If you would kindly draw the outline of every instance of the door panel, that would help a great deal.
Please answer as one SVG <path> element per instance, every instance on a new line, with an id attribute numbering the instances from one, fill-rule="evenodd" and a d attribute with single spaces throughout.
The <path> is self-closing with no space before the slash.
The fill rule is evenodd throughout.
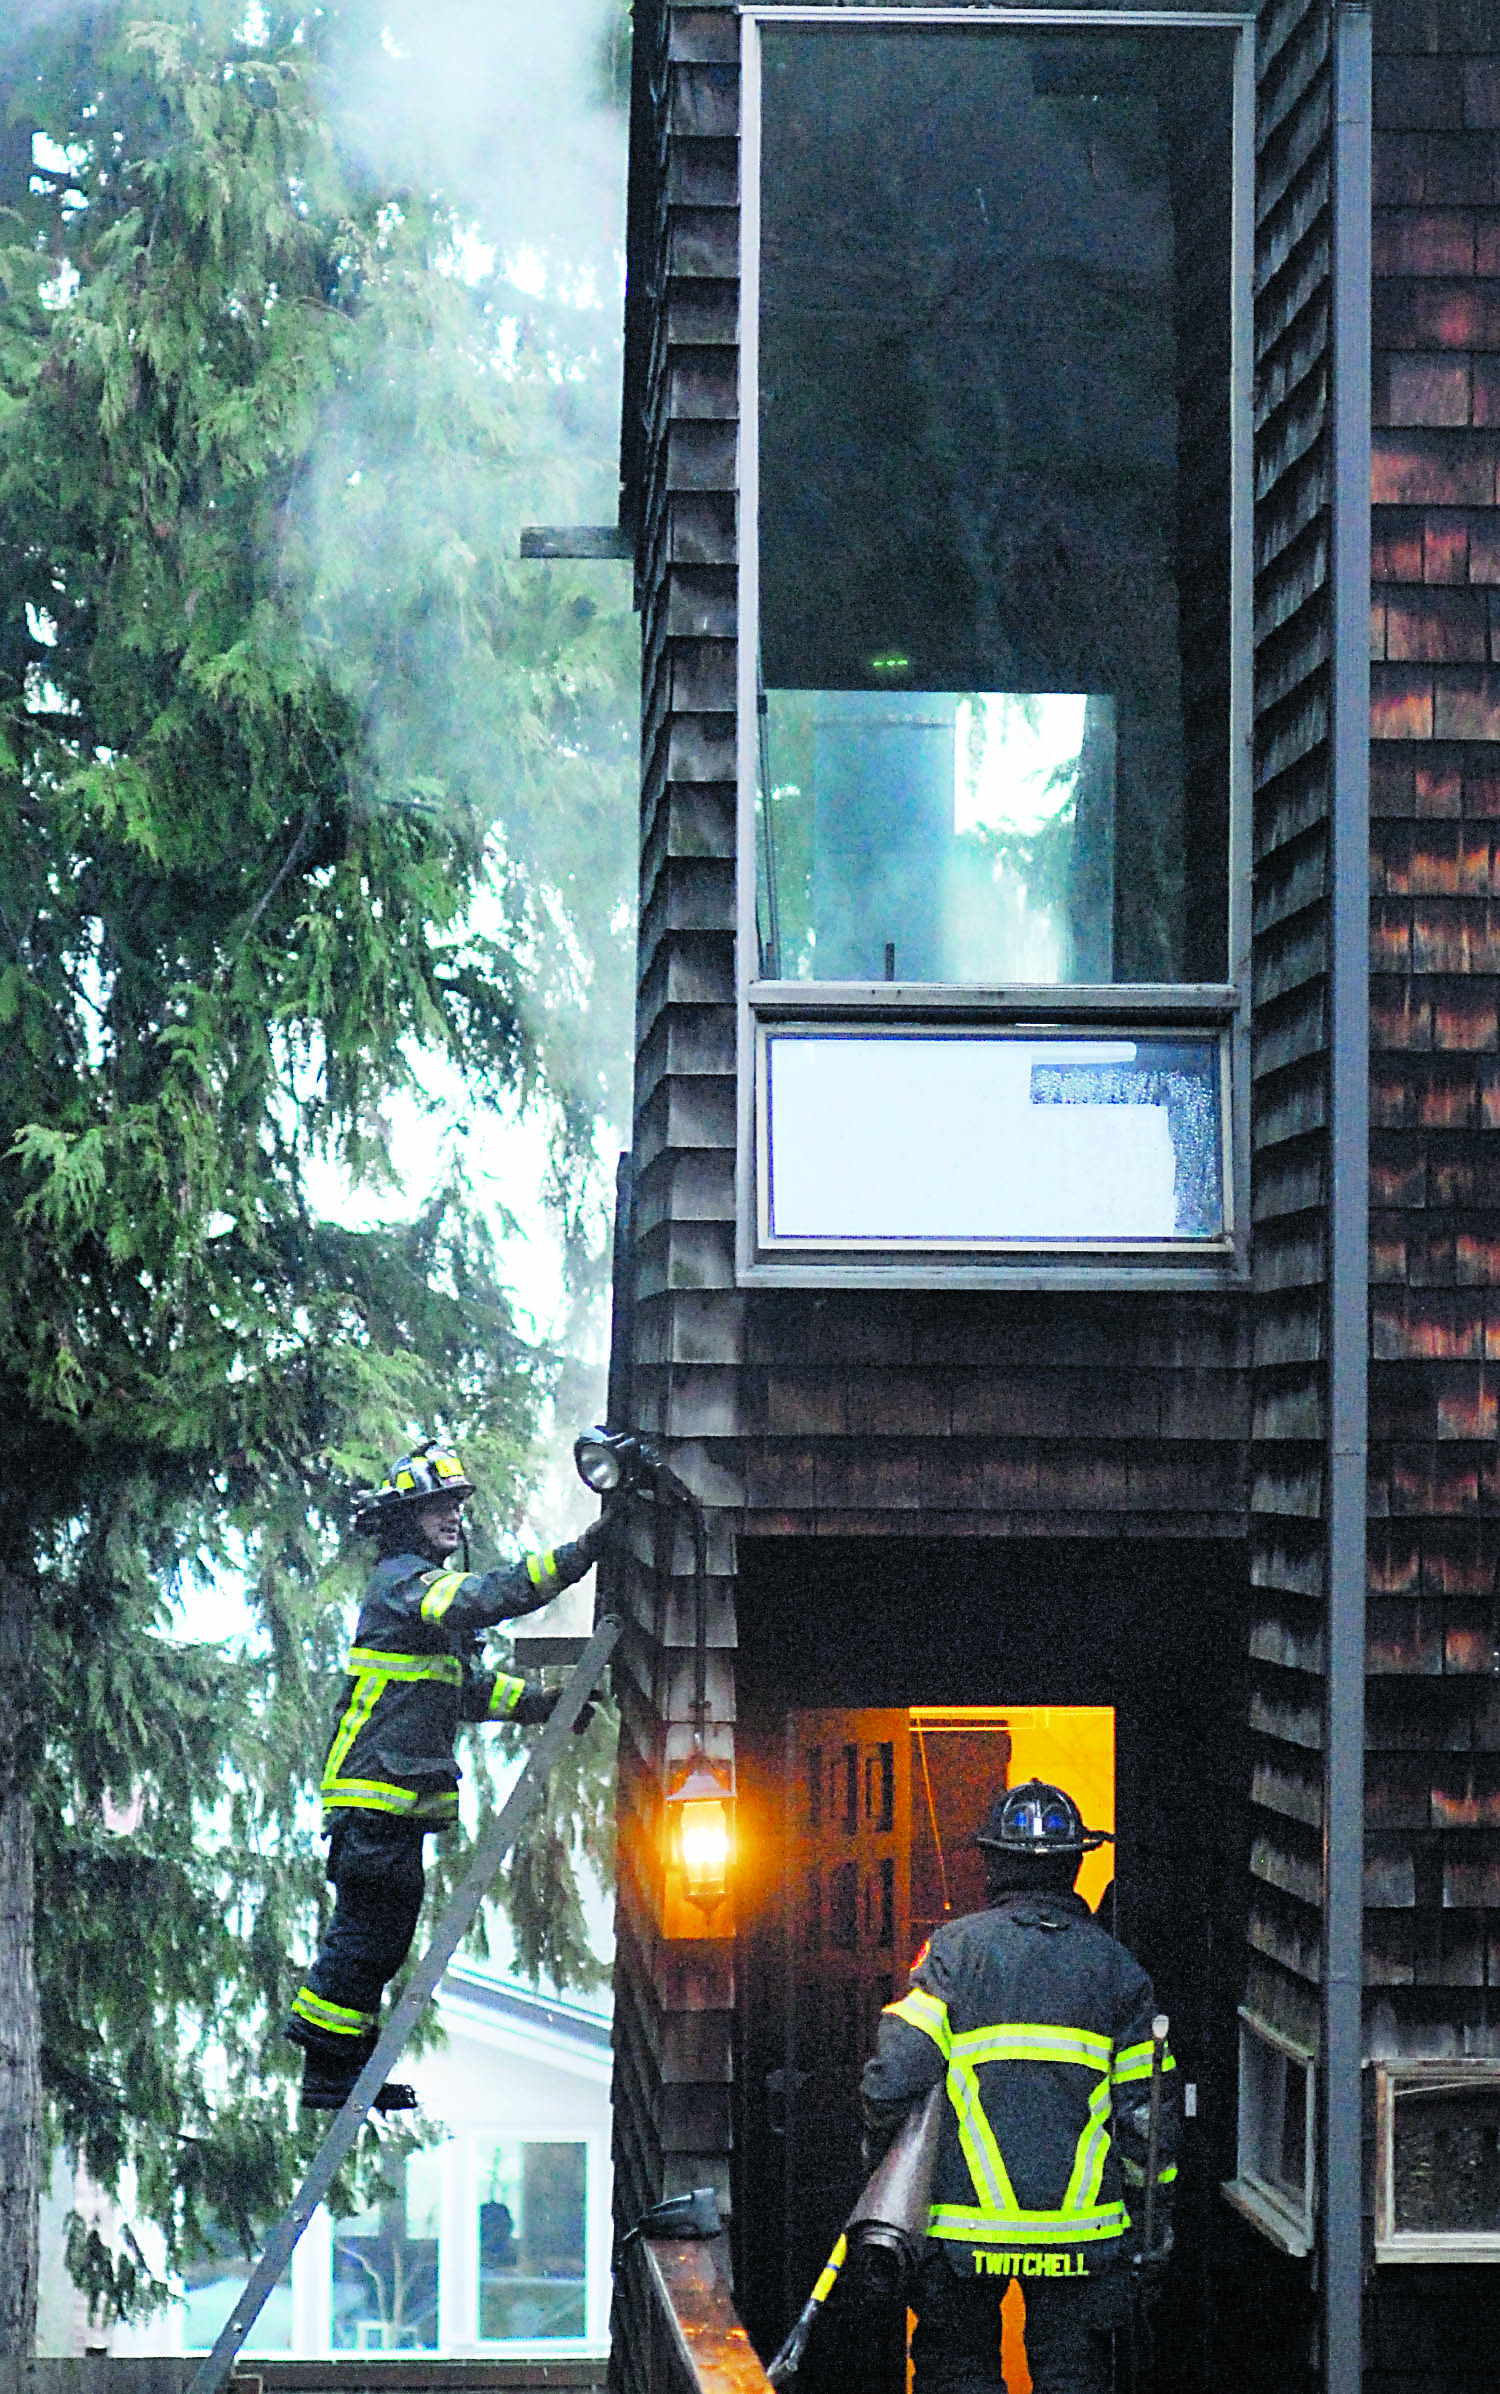
<path id="1" fill-rule="evenodd" d="M 880 2012 L 902 1985 L 910 1955 L 910 1744 L 906 1711 L 825 1710 L 790 1713 L 786 1723 L 783 1900 L 786 1925 L 783 2079 L 785 2185 L 789 2311 L 802 2303 L 860 2186 L 858 2082 L 863 2062 L 873 2048 Z"/>

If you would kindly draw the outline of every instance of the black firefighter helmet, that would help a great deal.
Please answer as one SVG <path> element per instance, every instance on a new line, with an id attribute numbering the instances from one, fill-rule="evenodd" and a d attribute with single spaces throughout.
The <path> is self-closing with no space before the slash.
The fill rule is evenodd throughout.
<path id="1" fill-rule="evenodd" d="M 392 1463 L 386 1477 L 373 1494 L 362 1500 L 355 1514 L 353 1526 L 358 1534 L 377 1534 L 385 1522 L 403 1515 L 407 1508 L 436 1495 L 469 1496 L 476 1492 L 455 1449 L 433 1439 L 423 1441 Z"/>
<path id="2" fill-rule="evenodd" d="M 1086 1829 L 1076 1804 L 1065 1791 L 1047 1781 L 1029 1780 L 997 1795 L 983 1826 L 973 1840 L 982 1851 L 1040 1858 L 1085 1854 L 1113 1840 L 1111 1832 Z"/>

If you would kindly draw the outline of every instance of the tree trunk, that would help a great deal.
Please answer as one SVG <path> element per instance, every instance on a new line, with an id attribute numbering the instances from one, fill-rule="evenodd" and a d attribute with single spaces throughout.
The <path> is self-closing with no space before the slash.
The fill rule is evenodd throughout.
<path id="1" fill-rule="evenodd" d="M 17 1574 L 0 1567 L 0 2373 L 32 2356 L 36 2327 L 41 2136 L 40 2028 L 34 1952 L 34 1841 L 31 1787 L 35 1715 L 30 1664 L 32 1590 Z"/>

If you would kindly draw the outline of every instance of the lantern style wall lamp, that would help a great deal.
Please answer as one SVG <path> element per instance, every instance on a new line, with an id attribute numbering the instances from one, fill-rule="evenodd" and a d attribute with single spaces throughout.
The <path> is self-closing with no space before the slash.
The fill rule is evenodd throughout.
<path id="1" fill-rule="evenodd" d="M 679 1875 L 683 1897 L 704 1914 L 705 1929 L 726 1895 L 733 1852 L 734 1777 L 732 1765 L 707 1753 L 707 1527 L 702 1504 L 645 1436 L 595 1426 L 578 1435 L 574 1447 L 575 1465 L 584 1484 L 600 1497 L 636 1492 L 683 1512 L 692 1534 L 694 1559 L 694 1662 L 693 1743 L 686 1761 L 673 1767 L 664 1801 L 664 1863 Z"/>

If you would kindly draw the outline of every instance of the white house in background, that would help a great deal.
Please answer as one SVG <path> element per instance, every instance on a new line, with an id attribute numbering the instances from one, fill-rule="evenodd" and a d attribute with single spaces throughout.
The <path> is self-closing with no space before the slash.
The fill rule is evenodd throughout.
<path id="1" fill-rule="evenodd" d="M 321 2208 L 300 2240 L 288 2277 L 275 2289 L 245 2350 L 294 2358 L 395 2351 L 443 2356 L 596 2356 L 608 2351 L 611 2217 L 609 2144 L 610 2026 L 605 2013 L 456 1969 L 442 1981 L 436 2000 L 447 2033 L 445 2044 L 402 2065 L 421 2097 L 420 2119 L 441 2132 L 440 2141 L 407 2159 L 392 2197 L 377 2211 L 336 2222 Z M 239 2255 L 189 2271 L 183 2301 L 158 2318 L 107 2337 L 114 2354 L 200 2351 L 212 2344 L 249 2272 Z M 42 2351 L 68 2352 L 105 2340 L 88 2334 L 62 2265 L 60 2226 L 68 2202 L 54 2190 L 44 2257 Z"/>

